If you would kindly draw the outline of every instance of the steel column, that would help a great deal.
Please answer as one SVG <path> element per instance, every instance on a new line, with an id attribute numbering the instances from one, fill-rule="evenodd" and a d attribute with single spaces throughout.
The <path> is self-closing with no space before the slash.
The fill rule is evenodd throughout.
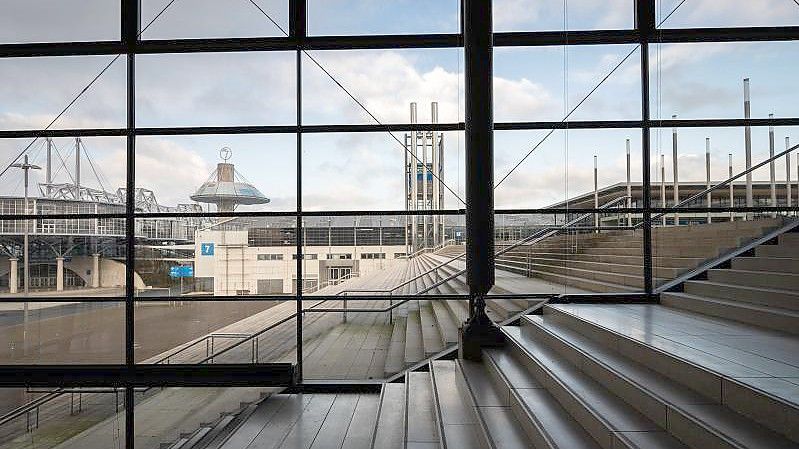
<path id="1" fill-rule="evenodd" d="M 135 70 L 136 53 L 140 27 L 140 0 L 122 0 L 122 42 L 127 51 L 126 94 L 126 201 L 125 205 L 126 223 L 126 233 L 125 276 L 126 280 L 125 293 L 125 363 L 127 370 L 131 372 L 135 369 L 134 348 L 134 318 L 135 280 L 134 276 L 135 250 L 135 145 L 136 138 L 135 133 L 136 120 L 135 115 Z M 125 384 L 125 449 L 134 449 L 134 432 L 133 387 Z"/>
<path id="2" fill-rule="evenodd" d="M 466 104 L 465 112 L 466 178 L 466 270 L 470 299 L 470 317 L 461 335 L 461 357 L 478 361 L 481 357 L 482 347 L 502 345 L 504 341 L 502 334 L 487 316 L 485 298 L 495 281 L 494 262 L 494 229 L 493 100 L 492 88 L 493 70 L 492 0 L 463 0 L 462 5 L 465 54 L 465 82 Z"/>
<path id="3" fill-rule="evenodd" d="M 650 136 L 651 132 L 650 113 L 650 84 L 649 61 L 649 41 L 655 32 L 655 0 L 642 0 L 636 2 L 636 28 L 639 33 L 640 43 L 640 62 L 642 118 L 643 123 L 642 130 L 642 171 L 643 225 L 643 266 L 644 287 L 646 294 L 652 294 L 653 290 L 652 269 L 651 214 L 651 164 L 650 155 L 651 145 Z"/>
<path id="4" fill-rule="evenodd" d="M 492 23 L 492 1 L 463 0 L 463 18 L 465 53 L 465 91 L 466 195 L 467 281 L 471 295 L 481 297 L 487 293 L 494 284 L 494 224 L 493 169 L 493 109 L 492 78 L 493 74 Z"/>

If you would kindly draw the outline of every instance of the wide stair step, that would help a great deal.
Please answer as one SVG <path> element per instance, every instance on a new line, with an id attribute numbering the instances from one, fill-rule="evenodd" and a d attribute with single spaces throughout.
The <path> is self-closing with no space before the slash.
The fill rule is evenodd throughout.
<path id="1" fill-rule="evenodd" d="M 794 310 L 799 310 L 799 292 L 793 291 L 726 284 L 708 281 L 698 280 L 692 280 L 684 283 L 683 287 L 684 292 L 692 295 L 733 300 L 770 307 L 780 308 Z"/>
<path id="2" fill-rule="evenodd" d="M 436 418 L 443 447 L 449 448 L 478 449 L 491 447 L 486 435 L 481 426 L 475 410 L 469 400 L 468 388 L 460 378 L 457 362 L 450 360 L 433 360 L 431 364 L 431 375 L 433 380 L 434 396 L 436 407 Z"/>
<path id="3" fill-rule="evenodd" d="M 433 398 L 433 387 L 430 372 L 411 372 L 406 375 L 406 430 L 405 439 L 406 447 L 411 448 L 439 447 L 439 437 L 436 422 L 435 402 Z"/>
<path id="4" fill-rule="evenodd" d="M 417 362 L 425 358 L 424 340 L 423 340 L 420 310 L 410 310 L 408 314 L 406 327 L 404 359 L 406 366 Z"/>
<path id="5" fill-rule="evenodd" d="M 374 430 L 371 447 L 374 449 L 404 449 L 404 442 L 405 432 L 404 432 L 406 412 L 405 408 L 406 404 L 406 387 L 405 383 L 388 383 L 383 386 L 381 395 L 379 412 L 376 426 Z"/>
<path id="6" fill-rule="evenodd" d="M 795 334 L 799 334 L 799 311 L 748 303 L 735 300 L 730 300 L 693 295 L 688 293 L 666 292 L 661 295 L 661 304 L 668 306 L 741 322 L 776 330 Z"/>
<path id="7" fill-rule="evenodd" d="M 463 383 L 468 394 L 468 401 L 477 413 L 478 420 L 489 444 L 494 448 L 516 448 L 521 449 L 534 447 L 526 434 L 519 420 L 511 408 L 507 391 L 497 387 L 493 381 L 485 360 L 481 363 L 464 360 L 458 360 L 458 381 Z"/>
<path id="8" fill-rule="evenodd" d="M 787 273 L 799 274 L 799 258 L 777 257 L 740 257 L 733 260 L 732 264 L 732 268 L 738 270 L 742 270 L 768 272 Z"/>
<path id="9" fill-rule="evenodd" d="M 529 360 L 527 366 L 538 382 L 544 384 L 550 392 L 575 420 L 577 420 L 602 448 L 608 449 L 623 448 L 684 448 L 684 445 L 664 431 L 656 424 L 575 366 L 564 356 L 518 327 L 502 327 L 508 337 L 513 351 Z"/>
<path id="10" fill-rule="evenodd" d="M 389 345 L 384 364 L 384 375 L 388 377 L 401 371 L 405 366 L 405 346 L 407 319 L 406 317 L 395 317 L 393 325 L 391 338 Z"/>
<path id="11" fill-rule="evenodd" d="M 636 292 L 641 290 L 639 288 L 612 283 L 594 280 L 576 276 L 572 276 L 545 271 L 535 270 L 531 270 L 532 276 L 556 283 L 596 292 L 612 293 L 623 292 Z"/>
<path id="12" fill-rule="evenodd" d="M 443 350 L 444 346 L 441 333 L 436 323 L 432 307 L 429 301 L 420 301 L 420 325 L 422 336 L 425 357 L 431 356 Z"/>
<path id="13" fill-rule="evenodd" d="M 796 365 L 795 340 L 791 335 L 658 305 L 552 305 L 545 308 L 545 317 L 565 326 L 668 378 L 795 442 L 799 441 L 799 429 L 795 424 L 799 419 L 799 386 L 790 379 L 799 377 L 799 369 Z"/>
<path id="14" fill-rule="evenodd" d="M 754 271 L 731 269 L 712 269 L 708 271 L 708 280 L 715 282 L 756 287 L 772 288 L 799 291 L 799 274 Z"/>
<path id="15" fill-rule="evenodd" d="M 546 316 L 531 316 L 524 319 L 531 338 L 544 343 L 555 350 L 583 372 L 587 374 L 677 439 L 691 447 L 708 447 L 732 449 L 755 448 L 774 448 L 785 449 L 793 447 L 795 443 L 778 434 L 750 421 L 711 398 L 702 395 L 635 361 L 621 355 L 612 349 L 590 339 Z"/>
<path id="16" fill-rule="evenodd" d="M 598 445 L 582 427 L 560 404 L 547 390 L 544 385 L 538 382 L 520 359 L 514 356 L 512 350 L 504 349 L 491 349 L 483 351 L 483 361 L 503 406 L 509 407 L 521 425 L 534 447 L 552 449 L 599 449 Z"/>

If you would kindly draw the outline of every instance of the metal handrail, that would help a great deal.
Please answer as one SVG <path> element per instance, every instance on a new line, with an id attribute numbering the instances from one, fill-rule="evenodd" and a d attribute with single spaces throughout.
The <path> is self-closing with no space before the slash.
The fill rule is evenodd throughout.
<path id="1" fill-rule="evenodd" d="M 417 255 L 426 253 L 430 252 L 434 252 L 447 246 L 450 246 L 451 242 L 453 245 L 455 241 L 454 239 L 448 239 L 440 244 L 433 247 L 425 247 L 418 250 L 410 254 L 403 257 L 403 258 L 408 259 L 415 257 Z"/>
<path id="2" fill-rule="evenodd" d="M 529 243 L 533 240 L 539 241 L 579 222 L 591 217 L 595 214 L 591 212 L 582 215 L 562 225 L 546 227 L 539 230 L 535 233 L 520 240 L 496 252 L 495 256 L 501 255 L 512 250 L 519 246 Z M 346 293 L 391 293 L 395 290 L 411 283 L 457 260 L 465 257 L 465 254 L 461 254 L 450 259 L 410 279 L 405 281 L 390 289 L 360 289 L 346 290 L 338 293 L 337 295 L 346 295 Z M 616 204 L 622 200 L 626 200 L 628 196 L 624 195 L 611 200 L 597 209 L 606 209 Z M 540 235 L 543 231 L 544 235 Z"/>
<path id="3" fill-rule="evenodd" d="M 360 277 L 360 272 L 350 272 L 350 273 L 340 278 L 335 279 L 336 283 L 330 283 L 334 280 L 328 280 L 322 283 L 318 283 L 316 286 L 307 288 L 309 289 L 303 289 L 303 293 L 313 293 L 318 291 L 331 285 L 337 285 L 345 281 L 356 277 Z"/>
<path id="4" fill-rule="evenodd" d="M 247 342 L 248 341 L 258 337 L 271 330 L 297 317 L 304 312 L 295 312 L 288 316 L 278 321 L 255 333 L 251 334 L 246 338 L 224 349 L 217 353 L 212 354 L 201 360 L 196 364 L 203 364 L 214 359 L 215 358 Z"/>
<path id="5" fill-rule="evenodd" d="M 410 301 L 408 298 L 381 309 L 316 308 L 330 299 L 324 299 L 309 307 L 294 313 L 239 341 L 217 353 L 211 354 L 196 364 L 203 364 L 242 345 L 291 320 L 306 312 L 365 312 L 380 313 L 389 312 Z M 496 252 L 496 255 L 501 255 L 521 245 L 528 243 L 535 244 L 579 222 L 591 217 L 594 213 L 586 213 L 560 226 L 543 228 L 533 235 L 526 237 L 511 245 Z M 423 294 L 465 273 L 465 270 L 461 270 L 414 294 L 414 296 Z M 461 254 L 414 278 L 414 280 L 465 256 Z M 606 209 L 628 198 L 625 194 L 606 203 L 598 209 Z M 162 361 L 190 348 L 210 337 L 208 336 L 202 340 L 199 340 L 165 357 Z M 409 282 L 404 282 L 390 291 L 392 291 Z"/>
<path id="6" fill-rule="evenodd" d="M 62 394 L 61 389 L 35 399 L 7 413 L 0 418 L 0 426 L 4 425 L 9 422 L 28 413 L 44 404 L 49 402 Z"/>
<path id="7" fill-rule="evenodd" d="M 557 227 L 546 227 L 539 231 L 544 231 L 543 235 L 534 234 L 524 238 L 514 244 L 496 252 L 495 256 L 501 255 L 512 250 L 519 246 L 526 244 L 535 244 L 569 227 L 594 215 L 592 211 L 582 215 L 564 224 Z M 405 299 L 389 306 L 383 309 L 363 309 L 333 308 L 315 309 L 316 312 L 352 312 L 359 311 L 388 312 L 410 301 L 410 299 Z M 415 293 L 414 295 L 421 295 L 448 282 L 466 273 L 465 269 L 454 273 L 426 288 Z M 413 279 L 417 279 L 434 271 L 441 267 L 465 256 L 465 254 L 451 259 Z M 629 197 L 626 194 L 602 205 L 599 209 L 606 209 Z M 315 307 L 304 310 L 309 310 Z"/>
<path id="8" fill-rule="evenodd" d="M 307 311 L 324 312 L 348 312 L 347 308 L 331 308 L 317 309 L 315 307 L 329 300 L 321 300 L 310 307 L 299 312 L 295 312 L 285 317 L 253 334 L 235 333 L 218 333 L 210 334 L 183 347 L 157 360 L 153 364 L 168 363 L 170 359 L 202 343 L 208 344 L 209 340 L 215 338 L 241 338 L 241 340 L 217 352 L 208 355 L 195 364 L 213 363 L 213 359 L 231 351 L 279 326 L 291 321 Z M 496 252 L 495 255 L 499 256 L 521 245 L 528 243 L 534 244 L 551 236 L 593 215 L 593 213 L 587 213 L 560 226 L 543 228 L 532 235 Z M 0 426 L 27 413 L 64 394 L 60 389 L 32 401 L 0 417 Z M 380 313 L 389 312 L 407 303 L 411 299 L 406 299 L 381 309 L 349 309 L 350 312 L 369 312 Z M 454 261 L 462 258 L 466 255 L 458 255 L 414 278 L 399 285 L 388 291 L 393 291 Z M 460 270 L 424 289 L 414 294 L 414 296 L 423 294 L 465 273 L 465 270 Z M 615 199 L 603 205 L 600 209 L 605 209 L 627 198 L 626 195 Z M 257 354 L 253 354 L 253 362 L 257 362 Z M 446 246 L 446 241 L 442 246 Z"/>
<path id="9" fill-rule="evenodd" d="M 768 158 L 754 166 L 739 173 L 719 183 L 691 196 L 671 207 L 670 209 L 677 209 L 717 189 L 718 188 L 726 186 L 733 181 L 762 167 L 771 162 L 784 156 L 792 151 L 799 149 L 799 143 L 778 153 Z M 650 221 L 656 220 L 672 212 L 662 212 L 651 217 Z M 640 222 L 633 227 L 639 228 L 643 226 L 644 222 Z"/>

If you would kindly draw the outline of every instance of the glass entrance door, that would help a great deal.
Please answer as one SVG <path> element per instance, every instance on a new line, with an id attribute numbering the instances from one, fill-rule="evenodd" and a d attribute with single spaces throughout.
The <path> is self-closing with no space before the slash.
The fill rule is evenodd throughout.
<path id="1" fill-rule="evenodd" d="M 352 267 L 328 267 L 328 280 L 330 285 L 336 285 L 341 282 L 349 278 L 352 271 Z"/>

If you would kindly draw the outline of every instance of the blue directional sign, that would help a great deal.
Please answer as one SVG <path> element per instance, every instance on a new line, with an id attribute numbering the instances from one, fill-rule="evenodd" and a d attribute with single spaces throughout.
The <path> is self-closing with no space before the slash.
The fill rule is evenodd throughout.
<path id="1" fill-rule="evenodd" d="M 170 277 L 175 278 L 188 278 L 193 277 L 193 267 L 186 265 L 182 265 L 180 266 L 174 266 L 170 267 Z"/>
<path id="2" fill-rule="evenodd" d="M 214 243 L 201 243 L 201 255 L 204 256 L 213 256 L 214 254 Z"/>

